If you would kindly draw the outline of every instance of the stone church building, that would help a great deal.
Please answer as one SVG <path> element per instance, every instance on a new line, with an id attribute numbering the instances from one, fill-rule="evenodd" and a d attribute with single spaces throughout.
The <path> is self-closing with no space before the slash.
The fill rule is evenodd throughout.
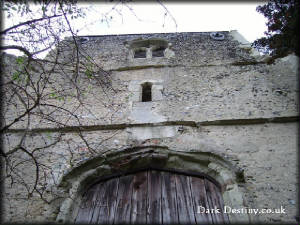
<path id="1" fill-rule="evenodd" d="M 37 192 L 26 196 L 26 187 L 6 180 L 3 194 L 4 221 L 9 222 L 55 221 L 59 223 L 106 223 L 173 224 L 258 223 L 296 223 L 299 217 L 297 192 L 298 182 L 297 164 L 298 116 L 298 58 L 293 55 L 274 60 L 255 51 L 237 31 L 214 32 L 137 34 L 80 37 L 77 43 L 89 56 L 87 60 L 92 60 L 108 72 L 108 88 L 96 88 L 96 83 L 90 82 L 88 77 L 98 75 L 90 73 L 77 78 L 86 91 L 82 96 L 82 104 L 72 111 L 78 119 L 64 117 L 58 113 L 54 117 L 64 119 L 67 126 L 59 127 L 40 119 L 33 120 L 29 131 L 26 145 L 33 148 L 59 137 L 59 142 L 48 146 L 40 157 L 43 170 L 43 200 Z M 23 127 L 16 125 L 5 132 L 4 149 L 10 146 L 25 133 Z M 59 58 L 60 66 L 72 60 L 73 49 L 63 43 L 54 51 L 61 51 Z M 24 166 L 21 177 L 29 182 L 35 175 L 34 168 Z M 71 89 L 67 81 L 53 78 L 59 87 L 65 90 Z M 71 99 L 63 103 L 71 110 L 77 103 Z M 62 100 L 54 97 L 51 104 L 60 105 Z M 50 53 L 46 60 L 52 58 Z"/>

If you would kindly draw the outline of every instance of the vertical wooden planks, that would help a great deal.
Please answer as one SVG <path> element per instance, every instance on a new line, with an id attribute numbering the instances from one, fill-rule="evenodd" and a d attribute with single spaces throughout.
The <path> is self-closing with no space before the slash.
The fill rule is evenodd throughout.
<path id="1" fill-rule="evenodd" d="M 127 175 L 129 176 L 124 176 L 119 178 L 119 184 L 116 204 L 116 208 L 114 218 L 114 224 L 128 224 L 130 223 L 131 203 L 132 193 L 133 179 L 133 175 Z"/>
<path id="2" fill-rule="evenodd" d="M 92 223 L 111 224 L 114 218 L 115 211 L 116 205 L 117 194 L 118 186 L 118 180 L 120 179 L 112 179 L 105 182 L 104 181 L 101 189 L 99 189 L 98 194 L 97 203 L 95 207 L 93 216 L 91 222 Z"/>
<path id="3" fill-rule="evenodd" d="M 220 212 L 221 212 L 221 209 L 219 204 L 218 203 L 218 198 L 216 193 L 215 192 L 214 187 L 215 185 L 211 182 L 206 179 L 205 178 L 204 184 L 205 182 L 205 187 L 207 195 L 207 200 L 209 204 L 209 209 L 219 209 Z M 222 213 L 215 213 L 211 213 L 212 217 L 213 223 L 223 223 L 223 218 Z"/>
<path id="4" fill-rule="evenodd" d="M 97 195 L 100 186 L 102 185 L 96 184 L 98 185 L 93 185 L 85 194 L 83 197 L 81 204 L 80 204 L 77 216 L 75 220 L 76 223 L 89 223 L 92 217 L 94 208 L 95 207 Z"/>
<path id="5" fill-rule="evenodd" d="M 140 172 L 134 175 L 133 182 L 133 188 L 131 206 L 131 223 L 134 224 L 146 224 L 147 212 L 147 207 L 148 183 L 147 171 L 143 171 L 145 172 Z"/>
<path id="6" fill-rule="evenodd" d="M 147 218 L 147 224 L 162 224 L 162 220 L 161 201 L 161 180 L 160 171 L 151 170 L 149 171 L 148 172 L 148 202 L 147 209 L 148 207 Z"/>
<path id="7" fill-rule="evenodd" d="M 109 224 L 113 224 L 114 219 L 116 211 L 117 201 L 117 196 L 119 189 L 119 178 L 113 180 L 109 183 L 107 187 L 108 188 L 107 195 L 107 202 L 110 203 L 109 206 L 109 211 L 108 218 L 109 216 L 108 222 Z M 103 223 L 99 220 L 98 218 L 98 223 Z"/>
<path id="8" fill-rule="evenodd" d="M 161 204 L 162 210 L 162 220 L 163 224 L 178 224 L 178 212 L 177 208 L 176 189 L 176 181 L 175 174 L 174 174 L 167 172 L 161 172 L 162 184 L 161 194 L 162 202 L 162 206 Z"/>
<path id="9" fill-rule="evenodd" d="M 193 207 L 192 199 L 188 181 L 187 176 L 177 174 L 175 177 L 176 179 L 177 202 L 177 205 L 179 217 L 179 223 L 182 224 L 195 224 L 196 222 Z"/>
<path id="10" fill-rule="evenodd" d="M 223 223 L 229 223 L 229 218 L 227 213 L 224 213 L 224 204 L 221 192 L 219 188 L 215 185 L 214 185 L 211 183 L 213 187 L 214 191 L 215 194 L 216 192 L 216 199 L 217 199 L 216 201 L 218 205 L 218 206 L 221 210 L 219 211 L 222 212 L 220 215 L 222 218 Z"/>
<path id="11" fill-rule="evenodd" d="M 75 219 L 75 223 L 125 224 L 204 224 L 229 223 L 228 215 L 223 213 L 224 206 L 222 196 L 218 187 L 208 179 L 155 170 L 139 172 L 134 174 L 112 179 L 93 185 L 85 194 Z"/>
<path id="12" fill-rule="evenodd" d="M 98 186 L 97 193 L 95 193 L 96 196 L 94 204 L 94 208 L 91 208 L 91 209 L 93 212 L 91 216 L 90 223 L 97 223 L 97 220 L 100 209 L 104 206 L 100 205 L 102 204 L 101 199 L 104 198 L 104 192 L 106 188 L 106 182 L 102 182 L 96 185 Z"/>
<path id="13" fill-rule="evenodd" d="M 202 208 L 200 208 L 198 213 L 198 207 L 203 207 L 206 209 L 210 208 L 209 207 L 207 200 L 205 187 L 204 180 L 203 178 L 194 177 L 190 177 L 190 183 L 192 195 L 193 202 L 195 215 L 196 220 L 197 224 L 203 224 L 201 223 L 210 224 L 212 223 L 212 219 L 211 214 L 207 213 L 199 213 L 201 212 L 202 212 Z"/>

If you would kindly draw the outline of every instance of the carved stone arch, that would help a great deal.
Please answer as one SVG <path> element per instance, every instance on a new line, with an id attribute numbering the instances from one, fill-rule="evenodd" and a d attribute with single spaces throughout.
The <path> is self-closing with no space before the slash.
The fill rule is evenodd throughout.
<path id="1" fill-rule="evenodd" d="M 86 188 L 99 180 L 112 175 L 122 175 L 141 168 L 158 168 L 170 170 L 175 169 L 183 172 L 187 174 L 200 173 L 204 174 L 217 182 L 220 186 L 225 206 L 239 209 L 244 208 L 242 194 L 239 190 L 238 183 L 243 181 L 243 172 L 238 168 L 229 160 L 225 157 L 214 153 L 197 151 L 177 151 L 171 150 L 164 146 L 145 146 L 123 149 L 111 152 L 107 154 L 95 157 L 83 163 L 70 171 L 63 176 L 60 183 L 60 189 L 69 195 L 62 203 L 57 218 L 57 222 L 73 222 L 75 216 L 82 199 L 81 198 L 82 194 Z M 230 222 L 249 222 L 248 214 L 228 214 Z"/>

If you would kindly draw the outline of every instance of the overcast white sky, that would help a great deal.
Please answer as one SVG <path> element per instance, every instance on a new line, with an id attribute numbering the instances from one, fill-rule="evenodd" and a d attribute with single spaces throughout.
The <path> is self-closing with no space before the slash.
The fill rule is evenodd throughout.
<path id="1" fill-rule="evenodd" d="M 164 16 L 165 11 L 163 7 L 157 3 L 151 3 L 129 4 L 130 9 L 126 6 L 120 4 L 115 7 L 116 10 L 111 11 L 109 15 L 114 18 L 109 24 L 97 22 L 88 29 L 80 30 L 80 35 L 92 35 L 117 34 L 140 33 L 183 32 L 223 31 L 238 30 L 248 41 L 252 42 L 256 39 L 264 35 L 264 31 L 266 31 L 266 19 L 255 10 L 259 2 L 248 2 L 244 3 L 240 2 L 222 3 L 217 2 L 211 3 L 206 2 L 201 4 L 196 2 L 180 3 L 163 3 L 177 22 L 175 24 L 170 15 Z M 95 18 L 109 11 L 113 5 L 107 6 L 102 5 L 97 7 L 92 6 L 90 14 L 86 19 L 91 21 Z M 87 27 L 78 23 L 78 28 Z"/>
<path id="2" fill-rule="evenodd" d="M 119 34 L 148 33 L 185 32 L 225 31 L 238 30 L 250 43 L 256 39 L 263 36 L 267 28 L 265 24 L 267 21 L 263 15 L 256 12 L 256 7 L 264 2 L 215 2 L 211 3 L 207 2 L 203 3 L 191 2 L 186 3 L 182 2 L 174 2 L 164 3 L 164 5 L 170 13 L 165 16 L 166 11 L 163 6 L 155 2 L 141 3 L 137 4 L 129 3 L 125 5 L 113 3 L 99 3 L 79 4 L 84 7 L 88 7 L 88 12 L 84 20 L 79 20 L 74 23 L 74 28 L 79 31 L 78 35 L 96 35 Z M 4 28 L 18 22 L 25 18 L 18 18 L 14 17 L 5 21 Z M 101 22 L 100 18 L 108 18 L 110 23 Z"/>

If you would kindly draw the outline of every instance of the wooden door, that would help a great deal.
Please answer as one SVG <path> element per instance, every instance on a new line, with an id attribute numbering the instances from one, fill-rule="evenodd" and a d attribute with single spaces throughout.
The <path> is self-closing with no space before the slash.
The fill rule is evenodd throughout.
<path id="1" fill-rule="evenodd" d="M 208 223 L 212 224 L 221 223 L 228 223 L 228 216 L 222 212 L 224 207 L 221 193 L 218 186 L 205 177 L 198 177 L 156 170 L 147 170 L 124 176 L 112 178 L 105 181 L 99 182 L 91 187 L 85 192 L 75 220 L 76 223 L 124 224 L 199 224 Z M 208 212 L 207 209 L 216 209 L 213 211 Z"/>

